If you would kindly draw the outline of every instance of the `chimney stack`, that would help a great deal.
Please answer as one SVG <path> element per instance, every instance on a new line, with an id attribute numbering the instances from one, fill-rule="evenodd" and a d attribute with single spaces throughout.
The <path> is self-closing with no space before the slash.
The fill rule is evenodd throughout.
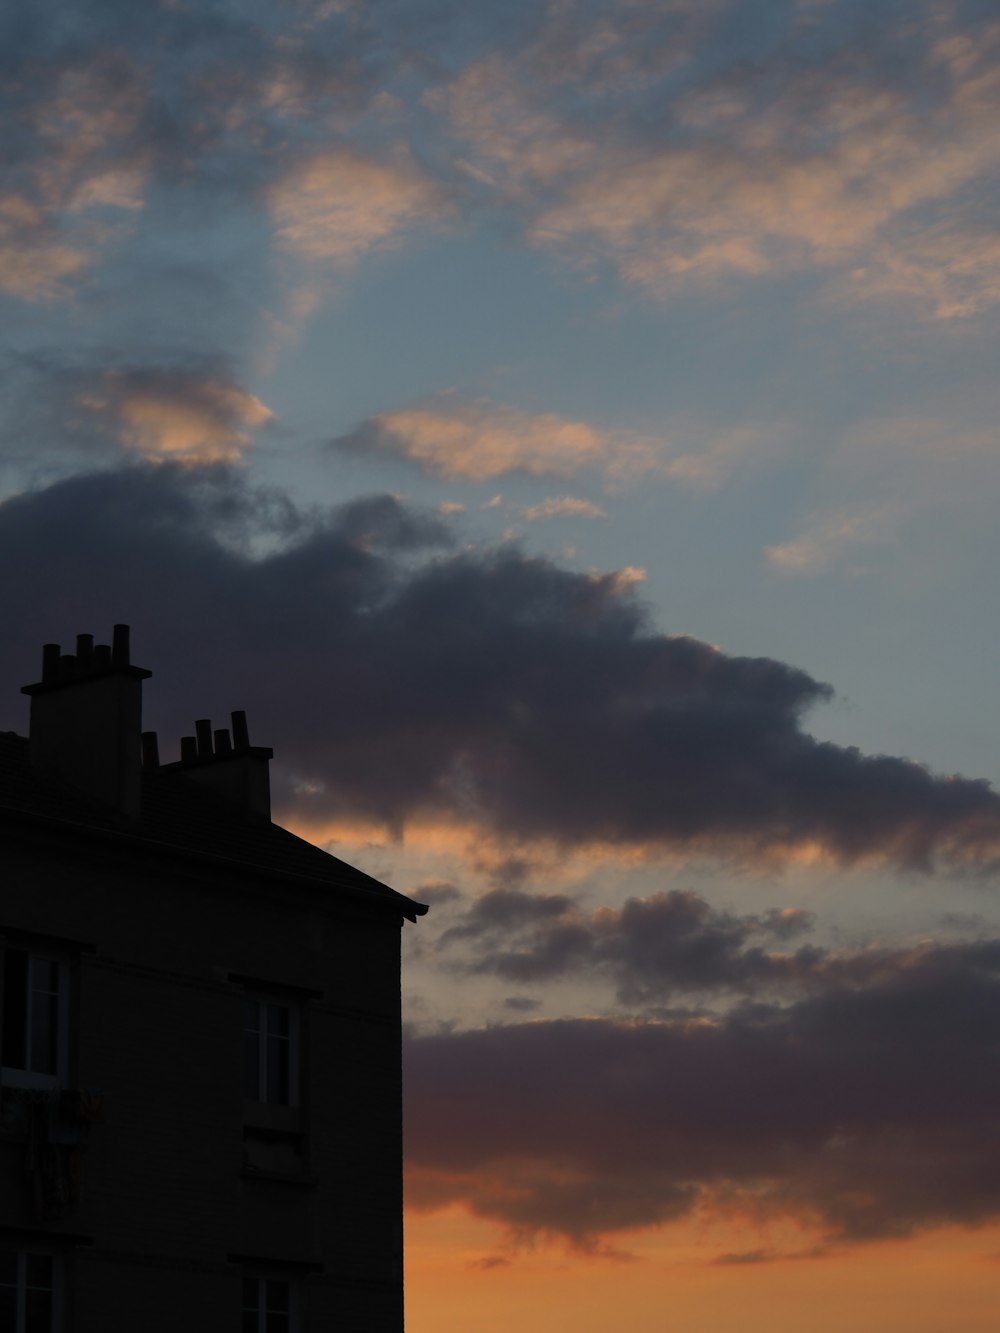
<path id="1" fill-rule="evenodd" d="M 178 762 L 160 767 L 162 771 L 176 772 L 210 790 L 244 811 L 270 818 L 269 762 L 273 755 L 271 747 L 251 746 L 245 713 L 241 710 L 231 713 L 232 730 L 225 728 L 213 729 L 210 719 L 200 719 L 195 722 L 195 735 L 181 737 L 181 757 Z"/>
<path id="2" fill-rule="evenodd" d="M 141 743 L 141 688 L 151 672 L 130 663 L 128 625 L 115 625 L 112 645 L 95 645 L 90 634 L 77 635 L 76 654 L 62 654 L 59 644 L 44 644 L 41 681 L 21 689 L 30 699 L 29 759 L 32 768 L 43 775 L 59 779 L 86 796 L 128 817 L 137 818 L 140 811 Z"/>

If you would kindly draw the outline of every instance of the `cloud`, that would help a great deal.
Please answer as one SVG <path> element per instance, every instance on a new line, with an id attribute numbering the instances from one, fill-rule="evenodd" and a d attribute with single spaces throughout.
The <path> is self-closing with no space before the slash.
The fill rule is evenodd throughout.
<path id="1" fill-rule="evenodd" d="M 820 1245 L 803 1250 L 784 1252 L 761 1248 L 745 1251 L 721 1253 L 709 1262 L 714 1266 L 730 1266 L 753 1265 L 791 1260 L 813 1260 L 827 1257 L 828 1251 Z"/>
<path id="2" fill-rule="evenodd" d="M 342 266 L 355 263 L 372 247 L 386 244 L 406 228 L 439 218 L 447 210 L 442 190 L 423 174 L 405 151 L 398 152 L 395 159 L 384 162 L 368 159 L 347 148 L 320 151 L 299 163 L 269 189 L 268 202 L 276 223 L 279 244 L 310 260 L 325 261 Z"/>
<path id="3" fill-rule="evenodd" d="M 958 956 L 951 948 L 922 941 L 899 947 L 829 948 L 801 940 L 813 927 L 812 914 L 794 908 L 746 914 L 715 907 L 693 891 L 675 890 L 629 899 L 620 907 L 601 906 L 587 912 L 575 898 L 562 894 L 534 894 L 515 888 L 499 888 L 482 895 L 443 931 L 434 945 L 445 963 L 465 975 L 494 975 L 507 982 L 540 985 L 567 978 L 612 985 L 620 1004 L 658 1015 L 667 1003 L 729 1004 L 735 995 L 787 1000 L 840 987 L 869 986 L 944 965 Z M 997 951 L 996 946 L 983 945 L 982 958 L 988 963 Z M 958 954 L 971 960 L 973 949 L 959 944 Z"/>
<path id="4" fill-rule="evenodd" d="M 842 294 L 908 296 L 938 318 L 968 315 L 997 301 L 1000 267 L 987 205 L 1000 156 L 993 128 L 1000 105 L 1000 26 L 930 4 L 918 6 L 920 23 L 879 22 L 837 6 L 816 14 L 806 43 L 793 16 L 753 31 L 752 51 L 737 6 L 719 7 L 708 39 L 706 14 L 683 8 L 657 13 L 652 6 L 590 16 L 581 6 L 569 7 L 579 29 L 561 56 L 553 34 L 570 26 L 565 6 L 510 55 L 491 54 L 462 70 L 436 98 L 464 147 L 469 172 L 520 214 L 528 239 L 583 266 L 610 260 L 627 280 L 667 297 L 687 285 L 799 271 L 828 272 Z"/>
<path id="5" fill-rule="evenodd" d="M 522 517 L 530 522 L 553 517 L 600 518 L 607 518 L 607 512 L 594 502 L 577 497 L 564 496 L 560 497 L 550 497 L 536 504 L 524 507 L 521 512 Z"/>
<path id="6" fill-rule="evenodd" d="M 600 907 L 588 913 L 567 895 L 539 895 L 503 887 L 484 894 L 439 938 L 438 949 L 461 952 L 458 967 L 474 974 L 493 974 L 512 982 L 539 983 L 572 976 L 611 980 L 622 1003 L 633 1004 L 665 1000 L 678 993 L 759 993 L 804 990 L 836 979 L 853 982 L 870 977 L 886 969 L 887 959 L 876 950 L 836 955 L 810 944 L 788 952 L 787 944 L 811 928 L 810 914 L 794 909 L 747 915 L 717 909 L 693 892 L 676 890 L 628 900 L 622 908 Z M 892 966 L 899 963 L 899 954 L 892 954 Z"/>
<path id="7" fill-rule="evenodd" d="M 273 413 L 258 399 L 222 373 L 206 373 L 203 369 L 137 367 L 106 372 L 96 384 L 78 393 L 75 405 L 118 439 L 125 448 L 151 460 L 167 459 L 198 464 L 238 459 L 251 442 L 251 431 L 271 421 Z"/>
<path id="8" fill-rule="evenodd" d="M 794 574 L 809 574 L 823 571 L 844 552 L 859 546 L 884 544 L 892 539 L 901 507 L 897 502 L 879 505 L 871 505 L 851 511 L 843 511 L 817 518 L 812 526 L 801 535 L 786 542 L 766 547 L 765 552 L 768 561 L 783 572 Z"/>
<path id="9" fill-rule="evenodd" d="M 839 298 L 907 297 L 943 319 L 971 315 L 997 302 L 1000 262 L 992 218 L 999 151 L 993 129 L 1000 104 L 1000 26 L 955 7 L 917 2 L 912 22 L 874 21 L 862 5 L 813 9 L 808 32 L 797 12 L 765 4 L 766 21 L 747 30 L 737 4 L 564 4 L 538 14 L 529 6 L 463 16 L 446 60 L 439 59 L 442 20 L 427 13 L 261 3 L 248 12 L 163 4 L 139 18 L 124 6 L 102 5 L 92 25 L 67 25 L 55 0 L 39 0 L 30 23 L 13 16 L 1 35 L 8 170 L 0 193 L 0 287 L 27 300 L 61 297 L 127 234 L 141 209 L 173 227 L 177 216 L 232 219 L 231 206 L 269 210 L 280 248 L 340 268 L 460 209 L 474 226 L 487 217 L 518 226 L 527 240 L 586 270 L 610 262 L 627 281 L 666 296 L 688 285 L 793 272 L 822 272 Z"/>
<path id="10" fill-rule="evenodd" d="M 32 581 L 8 588 L 9 634 L 2 649 L 9 698 L 32 671 L 37 644 L 92 624 L 133 621 L 137 655 L 149 656 L 162 682 L 152 695 L 172 729 L 188 727 L 191 641 L 213 662 L 219 708 L 231 708 L 233 688 L 282 757 L 278 805 L 320 825 L 331 815 L 401 831 L 409 822 L 460 825 L 509 846 L 592 844 L 775 864 L 802 854 L 845 865 L 877 861 L 923 871 L 939 865 L 993 866 L 1000 835 L 1000 800 L 985 781 L 935 776 L 917 763 L 817 741 L 802 728 L 803 714 L 832 695 L 830 687 L 775 659 L 732 657 L 696 639 L 659 633 L 620 573 L 576 573 L 513 548 L 455 550 L 445 521 L 386 496 L 303 514 L 274 492 L 257 491 L 226 467 L 184 469 L 165 463 L 81 476 L 9 499 L 0 509 L 0 556 L 9 568 L 32 569 Z"/>
<path id="11" fill-rule="evenodd" d="M 88 22 L 68 23 L 58 0 L 38 0 L 28 21 L 21 15 L 0 18 L 3 82 L 0 98 L 5 127 L 5 166 L 0 191 L 0 289 L 32 301 L 63 297 L 126 240 L 137 241 L 124 262 L 135 263 L 137 253 L 150 268 L 167 262 L 178 236 L 189 240 L 192 226 L 200 243 L 220 222 L 228 228 L 228 254 L 238 254 L 246 243 L 249 213 L 267 201 L 276 209 L 284 243 L 345 262 L 422 211 L 432 191 L 402 151 L 393 165 L 380 166 L 347 148 L 335 149 L 377 96 L 375 29 L 355 15 L 330 11 L 319 21 L 303 9 L 264 2 L 244 11 L 213 6 L 156 5 L 139 14 L 118 3 L 89 6 Z M 217 243 L 199 244 L 214 277 L 223 258 Z M 140 210 L 147 214 L 141 237 L 134 224 Z M 151 231 L 160 239 L 152 252 L 143 243 Z"/>
<path id="12" fill-rule="evenodd" d="M 552 413 L 530 414 L 508 405 L 464 399 L 454 393 L 443 393 L 416 405 L 377 415 L 332 443 L 339 449 L 358 452 L 380 452 L 413 461 L 426 472 L 446 478 L 482 481 L 517 472 L 537 477 L 569 477 L 592 469 L 620 478 L 637 476 L 662 466 L 657 442 L 624 433 L 615 433 Z"/>
<path id="13" fill-rule="evenodd" d="M 0 290 L 28 301 L 52 300 L 65 292 L 68 281 L 86 270 L 120 223 L 142 208 L 147 172 L 147 156 L 135 139 L 147 95 L 142 69 L 126 52 L 100 52 L 87 59 L 30 63 L 8 78 L 2 102 L 8 115 L 7 159 L 0 195 Z"/>
<path id="14" fill-rule="evenodd" d="M 462 899 L 462 893 L 454 884 L 444 881 L 439 882 L 423 882 L 412 889 L 413 896 L 419 896 L 419 901 L 435 906 Z"/>
<path id="15" fill-rule="evenodd" d="M 88 263 L 89 255 L 78 245 L 66 242 L 45 225 L 44 214 L 38 205 L 21 195 L 8 195 L 0 200 L 0 288 L 24 300 L 42 300 L 54 298 L 63 288 L 67 279 L 79 273 Z"/>
<path id="16" fill-rule="evenodd" d="M 243 385 L 227 359 L 211 355 L 162 356 L 146 362 L 107 352 L 100 367 L 90 357 L 55 355 L 10 356 L 4 370 L 5 409 L 0 454 L 5 461 L 41 470 L 81 466 L 81 454 L 91 461 L 120 461 L 122 454 L 157 462 L 172 460 L 188 466 L 239 460 L 251 447 L 255 434 L 274 420 L 271 410 Z"/>
<path id="17" fill-rule="evenodd" d="M 597 473 L 609 487 L 634 483 L 654 472 L 679 484 L 701 489 L 718 486 L 740 467 L 771 455 L 788 431 L 782 421 L 748 422 L 738 427 L 719 427 L 715 422 L 680 413 L 668 417 L 659 435 L 600 426 L 552 413 L 530 414 L 509 404 L 467 399 L 452 390 L 371 418 L 331 442 L 329 447 L 355 455 L 380 454 L 405 460 L 427 473 L 452 480 L 487 481 L 513 473 L 539 478 L 567 478 Z M 553 497 L 521 509 L 521 517 L 530 521 L 554 516 L 605 517 L 605 512 L 593 502 L 573 496 Z M 500 506 L 503 497 L 498 495 L 481 507 Z"/>
<path id="18" fill-rule="evenodd" d="M 411 1206 L 433 1208 L 456 1202 L 509 1228 L 516 1239 L 562 1237 L 586 1249 L 617 1233 L 691 1216 L 742 1214 L 753 1222 L 791 1217 L 821 1243 L 899 1236 L 946 1224 L 975 1225 L 1000 1216 L 996 1155 L 1000 1079 L 994 1053 L 1000 1034 L 1000 944 L 993 941 L 929 953 L 922 964 L 858 988 L 837 986 L 787 1007 L 749 1006 L 718 1020 L 626 1021 L 568 1018 L 409 1038 L 406 1050 L 408 1197 Z"/>

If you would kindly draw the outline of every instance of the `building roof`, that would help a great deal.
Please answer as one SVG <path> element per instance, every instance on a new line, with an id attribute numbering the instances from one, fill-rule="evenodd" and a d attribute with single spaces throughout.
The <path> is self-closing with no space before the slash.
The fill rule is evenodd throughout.
<path id="1" fill-rule="evenodd" d="M 261 816 L 238 809 L 213 792 L 195 784 L 175 768 L 144 772 L 142 779 L 141 813 L 137 819 L 128 819 L 109 808 L 90 802 L 67 786 L 34 773 L 28 761 L 28 740 L 12 732 L 0 733 L 0 818 L 43 823 L 79 835 L 104 837 L 126 843 L 149 854 L 174 855 L 212 865 L 323 889 L 376 909 L 387 908 L 412 921 L 428 908 Z"/>

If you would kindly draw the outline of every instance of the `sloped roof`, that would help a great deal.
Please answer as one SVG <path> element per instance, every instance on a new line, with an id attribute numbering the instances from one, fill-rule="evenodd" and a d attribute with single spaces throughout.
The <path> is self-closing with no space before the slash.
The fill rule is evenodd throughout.
<path id="1" fill-rule="evenodd" d="M 260 815 L 241 812 L 216 794 L 187 780 L 181 772 L 161 771 L 143 774 L 141 816 L 133 821 L 83 798 L 61 784 L 42 778 L 29 767 L 27 739 L 10 732 L 0 733 L 0 817 L 39 821 L 60 826 L 66 830 L 123 840 L 150 853 L 172 854 L 269 877 L 327 887 L 373 906 L 390 908 L 412 921 L 427 908 Z"/>

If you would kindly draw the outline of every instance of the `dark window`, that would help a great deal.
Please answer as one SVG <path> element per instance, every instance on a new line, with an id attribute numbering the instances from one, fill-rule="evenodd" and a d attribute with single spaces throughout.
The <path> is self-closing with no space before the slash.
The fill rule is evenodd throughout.
<path id="1" fill-rule="evenodd" d="M 292 1284 L 287 1279 L 259 1276 L 243 1278 L 243 1333 L 295 1333 L 296 1325 L 294 1316 Z"/>
<path id="2" fill-rule="evenodd" d="M 54 1266 L 53 1257 L 49 1254 L 12 1250 L 0 1250 L 0 1333 L 55 1333 L 56 1328 Z"/>
<path id="3" fill-rule="evenodd" d="M 4 950 L 3 989 L 2 1061 L 5 1074 L 12 1072 L 16 1075 L 4 1081 L 33 1086 L 55 1086 L 60 1080 L 65 1042 L 67 984 L 66 965 L 57 959 L 35 954 L 23 949 L 9 947 Z"/>
<path id="4" fill-rule="evenodd" d="M 244 1095 L 247 1100 L 285 1106 L 298 1105 L 298 1039 L 299 1029 L 297 1009 L 288 1004 L 248 994 L 244 1002 Z"/>

